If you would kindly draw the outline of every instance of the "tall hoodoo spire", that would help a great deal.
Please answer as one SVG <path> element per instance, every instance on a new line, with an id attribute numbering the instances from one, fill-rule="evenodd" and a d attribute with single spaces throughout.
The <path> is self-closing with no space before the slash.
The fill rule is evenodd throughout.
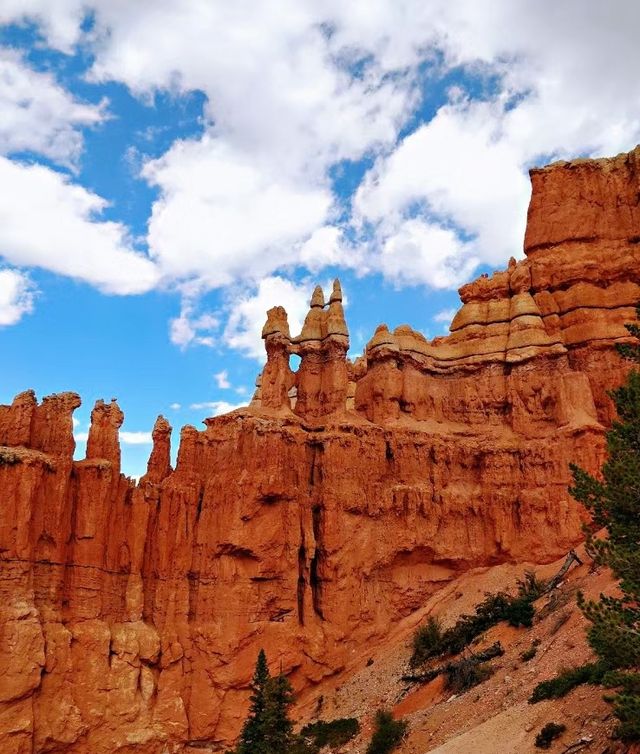
<path id="1" fill-rule="evenodd" d="M 346 409 L 346 401 L 348 386 L 346 355 L 349 345 L 349 336 L 342 303 L 343 297 L 340 281 L 336 278 L 327 304 L 321 285 L 314 288 L 310 301 L 310 307 L 299 336 L 290 338 L 286 311 L 281 307 L 275 307 L 269 310 L 262 334 L 267 352 L 267 363 L 260 378 L 260 387 L 255 399 L 261 407 L 278 409 L 291 407 L 301 416 L 316 417 Z M 301 363 L 298 372 L 294 375 L 289 366 L 289 357 L 293 354 L 300 355 Z"/>

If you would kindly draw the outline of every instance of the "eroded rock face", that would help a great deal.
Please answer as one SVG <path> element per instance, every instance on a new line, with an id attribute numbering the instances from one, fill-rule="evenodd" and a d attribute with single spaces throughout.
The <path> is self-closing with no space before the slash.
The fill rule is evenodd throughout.
<path id="1" fill-rule="evenodd" d="M 341 670 L 354 647 L 383 640 L 390 627 L 453 577 L 471 567 L 510 561 L 551 562 L 579 540 L 584 511 L 567 495 L 570 460 L 595 471 L 604 457 L 603 433 L 613 414 L 606 391 L 622 381 L 626 367 L 615 352 L 640 296 L 639 150 L 615 159 L 564 163 L 535 171 L 524 259 L 461 288 L 462 305 L 447 336 L 430 341 L 409 327 L 377 328 L 362 359 L 347 361 L 348 338 L 339 283 L 326 304 L 322 291 L 316 290 L 301 335 L 292 338 L 283 308 L 271 309 L 263 332 L 268 359 L 251 406 L 205 422 L 205 431 L 183 427 L 175 471 L 170 464 L 170 426 L 162 416 L 155 424 L 149 469 L 138 485 L 121 475 L 118 430 L 124 418 L 116 402 L 95 405 L 86 460 L 73 461 L 72 413 L 80 398 L 71 392 L 37 402 L 31 391 L 0 408 L 0 751 L 9 753 L 130 754 L 193 751 L 197 742 L 223 750 L 235 735 L 246 710 L 248 684 L 259 647 L 265 648 L 275 670 L 283 667 L 299 690 Z M 288 365 L 293 352 L 302 358 L 297 374 Z"/>

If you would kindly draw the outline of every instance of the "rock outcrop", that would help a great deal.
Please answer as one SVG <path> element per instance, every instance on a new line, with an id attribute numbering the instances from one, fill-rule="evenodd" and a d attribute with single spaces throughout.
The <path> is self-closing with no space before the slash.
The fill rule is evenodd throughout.
<path id="1" fill-rule="evenodd" d="M 410 614 L 445 583 L 471 567 L 522 561 L 551 562 L 579 540 L 584 512 L 567 494 L 570 460 L 595 471 L 604 457 L 603 432 L 613 416 L 607 390 L 621 382 L 626 368 L 613 347 L 625 339 L 640 292 L 640 149 L 613 159 L 562 163 L 532 171 L 533 190 L 523 260 L 461 288 L 462 305 L 447 336 L 430 341 L 408 326 L 377 328 L 362 358 L 351 364 L 340 287 L 336 281 L 328 305 L 318 287 L 300 335 L 292 338 L 283 308 L 270 309 L 263 333 L 268 358 L 251 406 L 205 422 L 205 431 L 183 427 L 175 471 L 170 467 L 170 425 L 161 416 L 156 423 L 147 474 L 137 484 L 121 475 L 118 430 L 124 416 L 115 402 L 95 404 L 85 460 L 73 461 L 72 411 L 81 403 L 73 392 L 48 397 L 39 405 L 30 391 L 0 409 L 0 747 L 2 753 L 147 754 L 220 749 L 234 737 L 246 709 L 247 689 L 258 649 L 263 646 L 275 667 L 283 667 L 299 690 L 341 671 L 356 646 L 381 641 L 398 618 Z M 289 369 L 290 354 L 302 358 L 297 373 Z"/>

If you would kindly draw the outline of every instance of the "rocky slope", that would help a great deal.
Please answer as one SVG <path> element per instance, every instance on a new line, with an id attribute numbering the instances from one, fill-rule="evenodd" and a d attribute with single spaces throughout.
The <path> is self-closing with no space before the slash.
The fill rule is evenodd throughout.
<path id="1" fill-rule="evenodd" d="M 137 484 L 121 475 L 118 430 L 124 418 L 116 403 L 95 405 L 85 460 L 73 461 L 72 413 L 81 401 L 73 392 L 47 397 L 39 404 L 29 390 L 0 410 L 0 747 L 2 753 L 149 754 L 224 750 L 244 716 L 248 682 L 260 646 L 303 694 L 339 676 L 363 647 L 382 645 L 397 624 L 471 569 L 522 562 L 551 563 L 579 541 L 583 512 L 567 493 L 570 460 L 595 471 L 603 459 L 603 433 L 613 414 L 606 391 L 623 379 L 625 367 L 615 352 L 640 296 L 640 148 L 612 159 L 560 163 L 532 172 L 533 189 L 523 260 L 461 288 L 462 305 L 447 336 L 430 341 L 407 326 L 377 329 L 362 358 L 351 364 L 339 284 L 335 284 L 327 306 L 318 288 L 301 334 L 292 339 L 283 308 L 271 309 L 263 332 L 268 359 L 251 406 L 206 422 L 205 431 L 183 427 L 175 471 L 170 464 L 170 425 L 159 417 L 147 474 Z M 297 374 L 288 367 L 292 352 L 302 357 Z"/>
<path id="2" fill-rule="evenodd" d="M 362 724 L 361 734 L 335 754 L 364 754 L 372 734 L 374 710 L 385 707 L 408 722 L 408 731 L 396 754 L 536 754 L 535 737 L 547 722 L 563 723 L 567 730 L 549 751 L 559 753 L 578 751 L 588 754 L 628 754 L 639 750 L 611 740 L 616 721 L 600 687 L 580 686 L 561 699 L 530 704 L 528 700 L 536 684 L 553 677 L 560 668 L 578 666 L 593 659 L 585 637 L 585 620 L 575 602 L 578 589 L 591 599 L 613 591 L 612 579 L 606 568 L 594 571 L 582 548 L 578 549 L 583 565 L 574 565 L 557 589 L 535 601 L 536 615 L 532 628 L 514 628 L 502 623 L 486 632 L 471 649 L 478 653 L 498 640 L 505 653 L 489 663 L 493 674 L 484 682 L 461 694 L 446 690 L 443 676 L 423 685 L 404 682 L 402 676 L 407 673 L 413 631 L 428 616 L 437 615 L 447 627 L 464 613 L 468 613 L 489 594 L 502 590 L 515 592 L 517 581 L 534 568 L 538 578 L 547 579 L 557 572 L 564 559 L 540 568 L 532 564 L 506 564 L 470 570 L 428 599 L 424 607 L 400 622 L 381 644 L 362 648 L 341 676 L 303 694 L 299 711 L 304 720 L 356 717 Z M 533 647 L 536 654 L 528 660 L 521 655 Z"/>

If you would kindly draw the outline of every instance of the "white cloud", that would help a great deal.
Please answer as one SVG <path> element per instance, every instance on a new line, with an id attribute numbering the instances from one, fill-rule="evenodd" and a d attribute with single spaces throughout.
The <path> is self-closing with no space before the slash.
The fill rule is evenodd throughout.
<path id="1" fill-rule="evenodd" d="M 266 317 L 267 310 L 276 305 L 283 306 L 287 311 L 291 335 L 298 335 L 309 307 L 309 302 L 313 286 L 309 281 L 298 284 L 278 276 L 273 276 L 262 279 L 257 287 L 248 291 L 235 292 L 229 303 L 230 312 L 227 325 L 224 332 L 224 340 L 227 345 L 244 353 L 260 361 L 264 361 L 266 357 L 261 333 Z"/>
<path id="2" fill-rule="evenodd" d="M 231 388 L 231 384 L 228 378 L 228 370 L 223 370 L 213 375 L 217 385 L 221 389 L 227 389 Z"/>
<path id="3" fill-rule="evenodd" d="M 496 78 L 497 91 L 485 101 L 467 100 L 458 88 L 451 91 L 449 102 L 428 122 L 406 137 L 389 156 L 380 157 L 357 191 L 354 205 L 357 222 L 373 224 L 374 248 L 388 250 L 389 239 L 407 238 L 407 221 L 454 231 L 458 242 L 452 242 L 448 256 L 467 261 L 457 269 L 464 277 L 473 271 L 472 259 L 494 266 L 503 264 L 509 256 L 521 254 L 529 187 L 527 167 L 557 157 L 570 157 L 582 154 L 612 154 L 633 147 L 640 138 L 640 82 L 634 72 L 640 65 L 640 49 L 631 30 L 640 24 L 640 5 L 630 2 L 615 2 L 616 12 L 591 0 L 550 5 L 504 2 L 493 3 L 490 16 L 479 4 L 458 0 L 432 12 L 437 44 L 444 53 L 447 66 L 467 65 Z M 393 279 L 419 280 L 438 287 L 444 280 L 437 258 L 443 254 L 426 232 L 411 264 L 411 254 L 396 255 L 396 265 L 383 252 L 380 256 L 382 271 Z M 461 274 L 449 275 L 450 285 L 459 284 Z M 614 61 L 625 59 L 624 71 Z M 434 258 L 425 266 L 425 256 Z M 573 29 L 568 39 L 565 28 Z"/>
<path id="4" fill-rule="evenodd" d="M 119 438 L 121 443 L 127 445 L 145 445 L 152 444 L 152 433 L 145 431 L 119 431 Z M 87 431 L 80 432 L 74 432 L 74 441 L 83 443 L 88 440 L 89 432 Z"/>
<path id="5" fill-rule="evenodd" d="M 520 154 L 500 133 L 500 116 L 503 111 L 499 105 L 458 100 L 440 109 L 433 120 L 419 128 L 404 140 L 390 157 L 380 160 L 368 174 L 358 190 L 354 202 L 359 221 L 374 222 L 379 242 L 386 252 L 390 248 L 406 248 L 406 253 L 390 256 L 383 252 L 381 262 L 382 271 L 393 279 L 430 284 L 436 287 L 454 287 L 468 278 L 480 262 L 497 265 L 521 249 L 530 190 Z M 472 240 L 461 240 L 461 231 Z"/>
<path id="6" fill-rule="evenodd" d="M 311 272 L 317 271 L 329 266 L 339 265 L 346 266 L 353 266 L 364 261 L 354 248 L 347 249 L 343 241 L 341 229 L 328 225 L 319 228 L 307 239 L 300 249 L 300 263 Z"/>
<path id="7" fill-rule="evenodd" d="M 640 136 L 638 112 L 640 54 L 635 35 L 640 19 L 638 3 L 617 1 L 614 10 L 594 0 L 570 0 L 557 6 L 497 0 L 490 14 L 473 0 L 410 0 L 406 2 L 280 2 L 248 8 L 244 4 L 170 5 L 140 6 L 132 13 L 116 4 L 100 4 L 98 23 L 112 32 L 99 49 L 93 73 L 96 79 L 117 78 L 141 93 L 162 87 L 184 90 L 197 87 L 208 95 L 207 113 L 212 123 L 201 141 L 175 147 L 160 161 L 149 165 L 145 175 L 162 189 L 150 228 L 150 247 L 167 275 L 194 275 L 213 286 L 270 275 L 296 260 L 314 272 L 327 265 L 351 264 L 352 247 L 341 242 L 339 229 L 334 228 L 325 170 L 343 159 L 356 159 L 371 150 L 380 156 L 355 201 L 356 219 L 373 223 L 373 244 L 363 235 L 360 269 L 377 268 L 397 284 L 458 285 L 481 262 L 496 266 L 520 251 L 529 190 L 526 167 L 544 155 L 612 152 L 631 147 Z M 494 77 L 496 94 L 483 103 L 469 102 L 452 90 L 452 101 L 393 150 L 398 131 L 416 103 L 411 88 L 425 59 L 444 72 L 458 65 Z M 188 210 L 193 221 L 185 233 L 183 219 Z M 289 204 L 289 214 L 273 208 Z"/>
<path id="8" fill-rule="evenodd" d="M 41 165 L 24 165 L 0 157 L 0 185 L 11 188 L 0 195 L 0 254 L 7 262 L 23 266 L 38 267 L 90 283 L 105 293 L 122 294 L 142 293 L 154 287 L 159 278 L 154 264 L 143 255 L 134 251 L 124 226 L 115 222 L 101 221 L 96 218 L 106 205 L 104 199 L 71 182 L 63 175 Z"/>
<path id="9" fill-rule="evenodd" d="M 66 53 L 71 53 L 81 34 L 80 26 L 89 4 L 84 0 L 2 0 L 0 7 L 0 24 L 15 23 L 23 23 L 27 21 L 35 21 L 40 27 L 49 45 Z"/>
<path id="10" fill-rule="evenodd" d="M 450 288 L 461 284 L 472 274 L 478 262 L 477 258 L 468 254 L 468 245 L 461 241 L 453 231 L 416 219 L 408 219 L 396 226 L 384 240 L 379 262 L 380 268 L 385 276 L 399 286 L 427 284 L 435 288 Z"/>
<path id="11" fill-rule="evenodd" d="M 170 404 L 170 408 L 175 411 L 180 410 L 181 408 L 181 404 L 177 402 L 173 402 L 175 403 Z"/>
<path id="12" fill-rule="evenodd" d="M 147 431 L 124 431 L 120 430 L 119 435 L 121 443 L 131 445 L 141 445 L 152 444 L 152 433 Z"/>
<path id="13" fill-rule="evenodd" d="M 80 103 L 58 84 L 50 73 L 37 72 L 27 66 L 15 50 L 0 48 L 0 150 L 1 155 L 28 150 L 34 151 L 60 163 L 70 166 L 78 159 L 82 147 L 83 139 L 78 127 L 97 124 L 105 119 L 104 105 L 97 106 Z"/>
<path id="14" fill-rule="evenodd" d="M 336 35 L 328 33 L 328 27 L 340 22 L 341 9 L 312 2 L 293 0 L 271 0 L 256 4 L 215 2 L 204 3 L 98 3 L 98 29 L 110 31 L 99 47 L 92 73 L 97 80 L 114 79 L 124 81 L 135 91 L 147 93 L 161 87 L 177 90 L 200 89 L 208 95 L 208 114 L 215 123 L 215 133 L 241 154 L 260 155 L 289 175 L 305 168 L 323 166 L 345 158 L 357 158 L 373 145 L 392 143 L 411 100 L 406 80 L 400 75 L 388 79 L 375 60 L 367 57 L 369 50 L 357 50 L 351 39 L 342 45 Z M 360 61 L 360 75 L 351 76 L 347 65 Z"/>
<path id="15" fill-rule="evenodd" d="M 448 324 L 450 323 L 457 312 L 457 309 L 453 308 L 441 310 L 435 314 L 432 318 L 435 322 L 440 322 Z"/>
<path id="16" fill-rule="evenodd" d="M 207 410 L 211 411 L 211 416 L 217 416 L 228 413 L 239 408 L 246 406 L 246 403 L 233 404 L 223 400 L 218 401 L 213 401 L 190 404 L 190 409 L 195 410 Z"/>
<path id="17" fill-rule="evenodd" d="M 205 136 L 201 141 L 178 141 L 161 159 L 146 163 L 142 174 L 161 190 L 161 196 L 154 205 L 149 227 L 149 244 L 151 253 L 165 276 L 172 280 L 196 279 L 205 287 L 219 287 L 241 280 L 258 279 L 282 266 L 296 261 L 299 245 L 328 217 L 332 202 L 331 193 L 325 185 L 290 179 L 279 169 L 261 164 L 254 156 L 236 151 L 219 139 Z"/>
<path id="18" fill-rule="evenodd" d="M 176 143 L 161 157 L 143 165 L 143 177 L 160 191 L 149 224 L 149 258 L 136 254 L 122 226 L 98 220 L 104 201 L 79 187 L 24 166 L 0 164 L 0 183 L 17 187 L 17 195 L 0 198 L 0 253 L 15 266 L 41 266 L 88 282 L 106 292 L 140 292 L 158 285 L 192 287 L 170 327 L 172 341 L 182 347 L 191 344 L 214 345 L 216 329 L 226 344 L 258 359 L 263 355 L 259 332 L 267 307 L 282 302 L 296 321 L 307 311 L 300 286 L 285 279 L 297 265 L 315 273 L 328 266 L 356 267 L 360 273 L 378 270 L 398 286 L 424 284 L 440 288 L 460 285 L 480 264 L 499 265 L 520 251 L 529 189 L 527 167 L 548 157 L 614 153 L 633 147 L 640 138 L 640 47 L 637 43 L 640 4 L 632 0 L 574 0 L 543 4 L 518 0 L 495 0 L 488 10 L 476 0 L 339 1 L 269 0 L 259 4 L 104 0 L 5 0 L 0 9 L 0 22 L 35 19 L 50 44 L 67 52 L 82 38 L 96 58 L 88 77 L 94 82 L 121 81 L 147 100 L 160 88 L 177 94 L 200 89 L 206 96 L 202 137 Z M 9 146 L 25 139 L 54 159 L 72 159 L 82 142 L 78 130 L 100 116 L 97 109 L 81 105 L 44 74 L 29 73 L 15 57 L 5 62 L 15 85 L 3 93 L 14 122 L 0 136 Z M 433 82 L 455 68 L 485 79 L 466 99 L 462 75 L 436 115 L 397 143 L 398 134 L 416 108 L 419 85 L 431 96 Z M 373 164 L 354 198 L 351 218 L 335 200 L 328 175 L 339 172 L 341 161 L 372 157 Z M 199 295 L 226 286 L 228 322 L 199 309 Z M 95 27 L 84 36 L 79 26 L 85 10 L 95 11 Z M 37 93 L 21 111 L 21 97 L 30 81 Z"/>
<path id="19" fill-rule="evenodd" d="M 219 319 L 210 312 L 196 314 L 197 300 L 197 295 L 192 292 L 185 292 L 182 299 L 180 314 L 177 318 L 170 319 L 169 328 L 170 340 L 175 345 L 184 348 L 190 345 L 200 345 L 212 347 L 216 344 L 213 334 L 220 326 Z"/>
<path id="20" fill-rule="evenodd" d="M 143 166 L 143 176 L 161 191 L 149 222 L 148 247 L 166 282 L 198 280 L 204 289 L 256 281 L 289 265 L 304 264 L 313 269 L 346 261 L 337 230 L 331 227 L 334 200 L 328 178 L 328 168 L 343 159 L 358 159 L 372 149 L 392 145 L 415 100 L 410 74 L 399 70 L 389 77 L 365 48 L 359 51 L 350 39 L 338 44 L 336 34 L 328 30 L 340 22 L 341 9 L 295 0 L 279 0 L 249 7 L 242 3 L 131 3 L 95 1 L 86 5 L 95 12 L 95 27 L 85 41 L 92 42 L 96 57 L 90 76 L 93 81 L 119 80 L 145 98 L 160 88 L 181 92 L 198 89 L 207 94 L 205 133 L 201 139 L 175 143 L 165 155 Z M 50 14 L 43 0 L 30 0 L 26 6 L 12 5 L 14 18 L 32 17 L 41 23 L 50 43 L 66 48 L 75 40 L 71 28 L 78 19 L 77 4 L 58 8 L 58 15 Z M 184 315 L 172 327 L 174 341 L 183 344 L 197 339 L 189 330 L 190 315 Z"/>
<path id="21" fill-rule="evenodd" d="M 0 270 L 0 327 L 17 324 L 24 315 L 32 312 L 35 294 L 35 288 L 27 275 L 17 270 L 5 268 Z"/>

